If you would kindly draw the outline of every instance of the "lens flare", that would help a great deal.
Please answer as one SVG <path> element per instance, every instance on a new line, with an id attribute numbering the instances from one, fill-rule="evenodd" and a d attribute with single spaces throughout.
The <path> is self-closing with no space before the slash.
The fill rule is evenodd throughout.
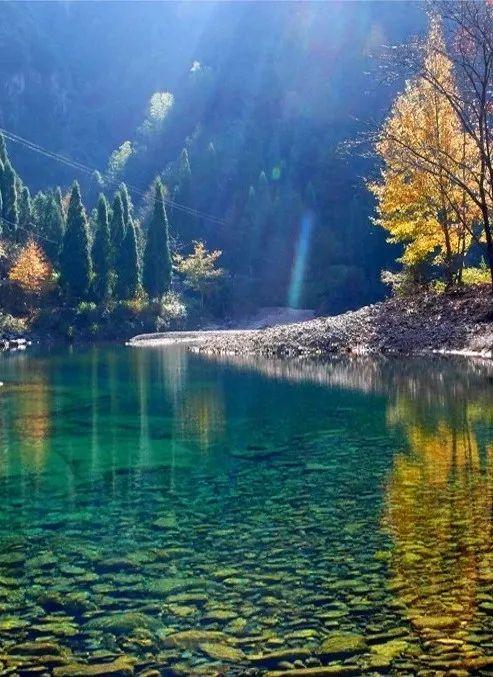
<path id="1" fill-rule="evenodd" d="M 303 283 L 306 269 L 313 225 L 313 215 L 310 213 L 305 213 L 301 221 L 301 226 L 296 248 L 288 296 L 288 306 L 295 308 L 299 307 L 303 287 Z"/>

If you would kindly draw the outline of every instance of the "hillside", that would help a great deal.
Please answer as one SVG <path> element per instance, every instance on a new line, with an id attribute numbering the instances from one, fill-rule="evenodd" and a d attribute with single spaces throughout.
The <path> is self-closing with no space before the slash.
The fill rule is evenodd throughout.
<path id="1" fill-rule="evenodd" d="M 336 312 L 376 300 L 383 295 L 378 272 L 395 258 L 395 249 L 386 244 L 384 234 L 370 224 L 373 204 L 361 178 L 372 171 L 366 160 L 341 154 L 340 143 L 355 136 L 368 121 L 380 119 L 393 94 L 374 78 L 380 46 L 404 40 L 424 27 L 424 15 L 417 3 L 98 3 L 96 12 L 91 3 L 2 3 L 0 39 L 0 124 L 7 129 L 105 173 L 111 153 L 127 141 L 131 152 L 110 165 L 112 177 L 144 191 L 160 173 L 172 199 L 221 221 L 215 221 L 173 210 L 168 214 L 175 239 L 185 250 L 195 237 L 223 251 L 222 265 L 231 273 L 230 302 L 254 306 L 285 305 L 316 308 L 322 312 Z M 74 169 L 11 143 L 8 148 L 17 170 L 32 190 L 72 181 Z M 112 184 L 101 185 L 82 173 L 79 178 L 86 205 L 91 209 L 101 188 L 114 189 Z M 141 205 L 140 193 L 133 193 L 134 204 Z"/>

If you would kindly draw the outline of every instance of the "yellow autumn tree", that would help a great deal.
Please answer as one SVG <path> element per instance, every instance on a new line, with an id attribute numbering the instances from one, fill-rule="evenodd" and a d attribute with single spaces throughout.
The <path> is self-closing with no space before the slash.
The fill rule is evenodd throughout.
<path id="1" fill-rule="evenodd" d="M 389 241 L 404 244 L 404 251 L 400 261 L 409 269 L 418 268 L 426 262 L 441 266 L 448 284 L 461 281 L 464 257 L 471 243 L 475 223 L 479 217 L 478 207 L 455 179 L 459 171 L 465 184 L 473 178 L 477 151 L 463 131 L 460 119 L 447 97 L 424 77 L 416 77 L 408 82 L 403 93 L 398 96 L 380 133 L 375 147 L 384 164 L 380 182 L 370 183 L 370 189 L 377 198 L 378 217 L 375 221 L 390 233 Z M 452 63 L 446 55 L 440 23 L 436 17 L 432 17 L 424 55 L 424 71 L 432 74 L 444 91 L 451 92 L 455 87 Z"/>
<path id="2" fill-rule="evenodd" d="M 51 265 L 41 247 L 31 239 L 22 249 L 16 261 L 9 272 L 8 277 L 11 282 L 17 285 L 26 293 L 35 296 L 39 296 L 47 292 L 51 289 L 53 281 L 53 270 Z"/>
<path id="3" fill-rule="evenodd" d="M 185 284 L 194 291 L 200 294 L 201 304 L 203 306 L 205 296 L 212 290 L 219 280 L 224 274 L 224 270 L 216 266 L 218 260 L 222 254 L 221 250 L 208 251 L 202 241 L 193 241 L 194 251 L 186 257 L 176 253 L 173 258 L 176 271 L 184 277 Z"/>

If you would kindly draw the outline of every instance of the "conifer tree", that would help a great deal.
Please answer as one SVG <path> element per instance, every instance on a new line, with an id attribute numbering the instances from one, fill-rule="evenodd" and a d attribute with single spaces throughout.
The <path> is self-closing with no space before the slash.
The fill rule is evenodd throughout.
<path id="1" fill-rule="evenodd" d="M 169 290 L 171 283 L 172 265 L 170 251 L 168 222 L 164 202 L 163 186 L 158 178 L 155 187 L 155 198 L 152 217 L 149 223 L 143 263 L 143 286 L 151 298 L 157 298 Z"/>
<path id="2" fill-rule="evenodd" d="M 113 251 L 113 262 L 115 262 L 118 256 L 118 253 L 125 237 L 125 225 L 123 204 L 120 193 L 118 191 L 114 197 L 111 222 L 110 227 L 111 242 Z"/>
<path id="3" fill-rule="evenodd" d="M 24 185 L 20 191 L 19 200 L 19 214 L 20 240 L 26 240 L 28 236 L 28 233 L 32 231 L 32 209 L 30 192 L 28 187 Z"/>
<path id="4" fill-rule="evenodd" d="M 40 228 L 45 238 L 44 247 L 48 256 L 56 267 L 59 263 L 65 227 L 64 219 L 55 195 L 51 194 L 46 197 L 44 202 L 43 211 L 40 222 Z"/>
<path id="5" fill-rule="evenodd" d="M 119 191 L 122 202 L 125 227 L 128 226 L 133 216 L 133 207 L 129 193 L 126 184 L 122 182 L 119 186 Z"/>
<path id="6" fill-rule="evenodd" d="M 6 147 L 4 135 L 0 133 L 0 161 L 1 161 L 4 166 L 8 160 L 8 155 Z"/>
<path id="7" fill-rule="evenodd" d="M 19 217 L 18 208 L 18 200 L 16 184 L 16 174 L 8 158 L 4 166 L 2 180 L 3 216 L 5 223 L 4 231 L 11 237 L 14 238 L 16 234 Z"/>
<path id="8" fill-rule="evenodd" d="M 117 264 L 117 286 L 118 296 L 122 298 L 127 299 L 134 297 L 139 286 L 139 267 L 136 232 L 134 221 L 130 220 L 126 230 L 126 234 L 118 255 Z"/>
<path id="9" fill-rule="evenodd" d="M 107 299 L 111 296 L 112 277 L 111 260 L 111 244 L 109 224 L 108 205 L 107 201 L 104 195 L 100 194 L 97 207 L 97 214 L 96 229 L 92 252 L 92 257 L 94 272 L 94 283 L 93 287 L 96 299 L 101 302 Z"/>
<path id="10" fill-rule="evenodd" d="M 86 296 L 91 280 L 91 260 L 89 248 L 89 236 L 87 219 L 81 198 L 79 183 L 75 181 L 72 188 L 68 210 L 67 221 L 60 258 L 60 264 L 61 280 L 69 296 L 75 299 L 80 299 Z"/>
<path id="11" fill-rule="evenodd" d="M 62 192 L 60 186 L 57 186 L 54 191 L 54 196 L 63 218 L 65 218 L 65 211 Z"/>

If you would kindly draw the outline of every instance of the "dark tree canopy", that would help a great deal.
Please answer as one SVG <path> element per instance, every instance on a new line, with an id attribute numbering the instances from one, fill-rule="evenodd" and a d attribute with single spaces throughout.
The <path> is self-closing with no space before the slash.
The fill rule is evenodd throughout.
<path id="1" fill-rule="evenodd" d="M 42 213 L 39 223 L 39 227 L 44 238 L 43 247 L 52 264 L 58 268 L 60 257 L 60 253 L 62 245 L 65 225 L 62 213 L 56 199 L 55 195 L 51 193 L 45 197 Z"/>
<path id="2" fill-rule="evenodd" d="M 99 301 L 105 301 L 111 294 L 112 273 L 111 266 L 111 244 L 108 212 L 109 208 L 105 197 L 102 193 L 98 199 L 96 228 L 92 252 L 92 258 L 94 274 L 94 281 L 93 285 L 95 297 Z"/>
<path id="3" fill-rule="evenodd" d="M 72 187 L 67 217 L 67 223 L 60 258 L 60 266 L 61 280 L 70 298 L 79 299 L 85 298 L 88 292 L 91 280 L 92 267 L 89 246 L 89 234 L 86 214 L 82 203 L 79 185 L 76 180 Z"/>
<path id="4" fill-rule="evenodd" d="M 125 237 L 125 223 L 123 203 L 122 200 L 121 195 L 118 191 L 115 195 L 112 208 L 112 215 L 110 227 L 111 243 L 112 244 L 114 261 L 116 261 L 116 257 Z"/>
<path id="5" fill-rule="evenodd" d="M 118 296 L 124 299 L 128 299 L 134 297 L 139 287 L 139 266 L 136 231 L 134 221 L 130 220 L 127 226 L 125 237 L 117 257 L 117 288 Z"/>
<path id="6" fill-rule="evenodd" d="M 172 267 L 169 238 L 169 229 L 164 200 L 163 187 L 159 178 L 155 185 L 155 193 L 153 211 L 148 227 L 143 264 L 143 286 L 151 298 L 158 298 L 168 291 L 171 285 Z"/>
<path id="7" fill-rule="evenodd" d="M 119 192 L 122 202 L 123 211 L 123 215 L 125 227 L 127 227 L 133 217 L 133 207 L 131 199 L 126 184 L 122 182 L 119 186 Z"/>
<path id="8" fill-rule="evenodd" d="M 16 174 L 8 158 L 3 168 L 2 179 L 2 186 L 1 186 L 3 202 L 3 210 L 2 212 L 5 223 L 4 232 L 8 233 L 11 237 L 15 237 L 19 220 Z"/>

